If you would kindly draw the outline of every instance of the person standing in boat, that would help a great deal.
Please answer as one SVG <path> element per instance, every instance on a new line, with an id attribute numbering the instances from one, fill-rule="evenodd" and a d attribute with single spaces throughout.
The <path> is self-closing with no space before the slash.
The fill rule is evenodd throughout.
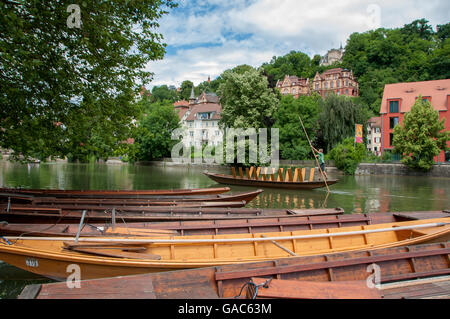
<path id="1" fill-rule="evenodd" d="M 317 158 L 318 156 L 318 160 L 320 167 L 320 169 L 323 173 L 324 178 L 328 180 L 327 175 L 325 171 L 325 163 L 323 149 L 321 148 L 318 150 L 313 147 L 314 152 L 314 156 Z M 316 152 L 317 154 L 317 155 L 315 154 Z"/>

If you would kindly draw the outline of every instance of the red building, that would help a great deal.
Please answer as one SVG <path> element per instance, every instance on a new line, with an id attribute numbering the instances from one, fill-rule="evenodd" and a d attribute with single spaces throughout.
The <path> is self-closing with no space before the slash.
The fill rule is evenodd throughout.
<path id="1" fill-rule="evenodd" d="M 326 97 L 331 94 L 339 95 L 352 96 L 359 96 L 359 87 L 358 83 L 351 70 L 344 69 L 340 68 L 335 68 L 326 71 L 321 74 L 317 73 L 316 74 L 313 80 L 313 90 L 323 97 Z"/>
<path id="2" fill-rule="evenodd" d="M 405 113 L 409 112 L 419 95 L 424 99 L 428 100 L 432 104 L 433 108 L 439 112 L 439 119 L 445 118 L 445 130 L 450 130 L 450 114 L 449 110 L 450 100 L 450 79 L 438 80 L 418 82 L 387 84 L 385 86 L 380 112 L 381 120 L 381 152 L 392 150 L 393 134 L 393 130 L 394 126 L 402 122 Z M 435 159 L 435 162 L 443 162 L 446 160 L 443 150 Z M 446 144 L 450 147 L 450 140 Z"/>

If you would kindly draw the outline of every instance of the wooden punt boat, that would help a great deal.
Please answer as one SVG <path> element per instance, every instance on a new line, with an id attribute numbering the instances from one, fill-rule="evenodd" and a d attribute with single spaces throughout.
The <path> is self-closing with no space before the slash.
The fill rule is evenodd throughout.
<path id="1" fill-rule="evenodd" d="M 0 246 L 0 260 L 19 268 L 57 280 L 64 280 L 68 277 L 67 267 L 76 263 L 80 268 L 82 279 L 88 279 L 183 269 L 271 260 L 281 258 L 289 259 L 294 256 L 308 256 L 321 254 L 386 248 L 446 240 L 450 239 L 450 218 L 441 218 L 422 221 L 413 221 L 372 225 L 302 231 L 255 234 L 240 234 L 207 236 L 183 236 L 120 238 L 110 238 L 80 237 L 76 243 L 68 238 L 40 237 L 2 237 L 9 242 L 3 242 Z"/>
<path id="2" fill-rule="evenodd" d="M 60 205 L 94 205 L 103 206 L 107 205 L 126 206 L 152 206 L 183 205 L 181 203 L 208 202 L 231 202 L 242 201 L 249 202 L 264 191 L 262 190 L 258 190 L 254 191 L 240 192 L 226 194 L 182 196 L 148 196 L 145 198 L 121 198 L 109 197 L 96 198 L 72 197 L 68 198 L 36 196 L 20 194 L 6 193 L 0 194 L 0 200 L 2 197 L 4 202 L 24 202 L 33 205 L 51 205 L 55 206 Z"/>
<path id="3" fill-rule="evenodd" d="M 286 258 L 267 261 L 183 270 L 89 280 L 81 280 L 79 288 L 75 289 L 68 288 L 66 282 L 32 285 L 26 286 L 18 298 L 23 299 L 93 299 L 108 298 L 123 299 L 127 298 L 162 299 L 203 299 L 232 298 L 237 296 L 253 276 L 285 280 L 310 281 L 319 282 L 366 281 L 369 276 L 374 276 L 374 271 L 367 266 L 374 264 L 378 265 L 380 272 L 380 288 L 391 283 L 424 280 L 438 276 L 450 276 L 450 266 L 448 262 L 450 247 L 448 243 L 427 244 L 380 249 L 345 252 L 312 256 Z M 391 292 L 391 298 L 402 298 L 401 294 L 396 295 Z M 387 290 L 380 289 L 383 293 Z"/>
<path id="4" fill-rule="evenodd" d="M 105 207 L 85 207 L 73 208 L 68 210 L 52 207 L 17 206 L 12 205 L 0 207 L 0 221 L 5 221 L 11 223 L 79 223 L 82 215 L 83 209 L 87 211 L 85 220 L 87 223 L 98 224 L 111 223 L 114 209 L 117 222 L 127 222 L 125 223 L 138 222 L 173 221 L 188 220 L 223 220 L 240 218 L 253 219 L 259 219 L 270 216 L 291 216 L 314 215 L 330 215 L 343 214 L 344 210 L 340 208 L 316 209 L 267 209 L 220 207 L 165 207 L 161 206 L 153 207 L 122 207 L 118 208 L 112 207 L 109 208 Z"/>
<path id="5" fill-rule="evenodd" d="M 235 185 L 245 186 L 262 187 L 272 188 L 295 189 L 312 189 L 326 187 L 326 185 L 330 185 L 334 184 L 338 182 L 338 180 L 333 180 L 321 181 L 317 180 L 299 181 L 292 181 L 281 178 L 277 180 L 276 178 L 270 179 L 256 179 L 252 178 L 235 176 L 231 175 L 219 174 L 204 172 L 206 176 L 220 184 Z"/>
<path id="6" fill-rule="evenodd" d="M 411 212 L 399 214 L 393 213 L 318 215 L 301 216 L 293 215 L 281 217 L 268 217 L 257 219 L 204 220 L 198 221 L 153 222 L 133 223 L 122 223 L 118 220 L 101 225 L 84 224 L 81 231 L 81 236 L 108 236 L 117 235 L 129 236 L 133 235 L 150 236 L 152 232 L 165 232 L 169 234 L 182 236 L 254 233 L 318 229 L 342 227 L 377 224 L 413 220 L 450 217 L 450 214 L 438 211 L 433 212 Z M 0 236 L 60 236 L 73 237 L 78 233 L 79 224 L 33 224 L 27 223 L 17 224 L 2 222 L 0 226 Z"/>
<path id="7" fill-rule="evenodd" d="M 198 195 L 202 195 L 221 194 L 230 191 L 230 187 L 218 187 L 214 188 L 181 189 L 161 190 L 72 190 L 50 189 L 36 189 L 14 188 L 0 188 L 0 193 L 9 193 L 24 194 L 38 196 L 71 197 L 111 197 L 118 198 L 122 197 L 135 198 L 141 198 L 146 196 L 165 195 L 163 196 Z"/>

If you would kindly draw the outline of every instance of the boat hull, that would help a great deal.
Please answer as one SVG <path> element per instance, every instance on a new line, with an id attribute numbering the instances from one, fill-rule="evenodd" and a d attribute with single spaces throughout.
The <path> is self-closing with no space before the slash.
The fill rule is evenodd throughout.
<path id="1" fill-rule="evenodd" d="M 293 258 L 293 251 L 295 256 L 312 256 L 322 254 L 377 249 L 446 241 L 450 239 L 449 217 L 422 221 L 404 222 L 306 231 L 277 233 L 204 236 L 193 238 L 189 236 L 170 237 L 165 239 L 157 238 L 139 238 L 132 244 L 132 240 L 119 239 L 120 244 L 141 245 L 146 248 L 148 253 L 161 259 L 138 258 L 139 253 L 135 253 L 136 258 L 127 258 L 105 257 L 64 249 L 64 241 L 51 238 L 33 239 L 35 238 L 9 239 L 13 244 L 9 245 L 3 242 L 0 246 L 0 259 L 7 263 L 34 273 L 54 279 L 65 280 L 74 271 L 69 265 L 78 265 L 82 280 L 165 271 L 255 262 L 287 258 Z M 99 242 L 88 238 L 80 238 L 80 243 L 85 244 Z M 289 234 L 296 237 L 301 233 L 302 239 L 282 239 Z M 112 244 L 115 239 L 102 238 L 100 242 Z M 357 230 L 377 231 L 369 234 L 360 234 Z M 277 238 L 275 242 L 262 237 Z M 279 245 L 282 246 L 290 252 L 280 249 Z M 410 231 L 399 227 L 410 227 Z M 345 234 L 330 236 L 341 232 Z M 437 226 L 431 226 L 432 222 Z"/>
<path id="2" fill-rule="evenodd" d="M 326 187 L 326 185 L 332 185 L 338 182 L 338 180 L 327 180 L 327 182 L 321 181 L 316 181 L 292 182 L 261 180 L 250 179 L 242 178 L 235 178 L 231 175 L 215 174 L 205 172 L 204 174 L 211 179 L 221 184 L 234 185 L 244 186 L 261 187 L 271 188 L 294 189 L 303 189 L 307 190 Z"/>
<path id="3" fill-rule="evenodd" d="M 10 193 L 31 195 L 38 196 L 72 197 L 123 197 L 130 198 L 149 195 L 148 196 L 162 195 L 166 196 L 195 195 L 206 195 L 221 194 L 229 191 L 230 187 L 219 187 L 215 188 L 182 189 L 164 190 L 71 190 L 49 189 L 34 189 L 12 188 L 0 188 L 0 193 Z"/>

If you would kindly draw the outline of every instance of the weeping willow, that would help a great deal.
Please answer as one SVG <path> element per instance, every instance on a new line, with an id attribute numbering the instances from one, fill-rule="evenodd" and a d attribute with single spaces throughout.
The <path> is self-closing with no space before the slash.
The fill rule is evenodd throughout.
<path id="1" fill-rule="evenodd" d="M 368 118 L 367 111 L 359 105 L 355 103 L 354 98 L 343 96 L 337 96 L 332 94 L 322 101 L 321 106 L 322 111 L 319 117 L 320 130 L 321 130 L 323 139 L 327 152 L 329 151 L 345 138 L 354 136 L 355 132 L 355 124 L 364 124 Z"/>

